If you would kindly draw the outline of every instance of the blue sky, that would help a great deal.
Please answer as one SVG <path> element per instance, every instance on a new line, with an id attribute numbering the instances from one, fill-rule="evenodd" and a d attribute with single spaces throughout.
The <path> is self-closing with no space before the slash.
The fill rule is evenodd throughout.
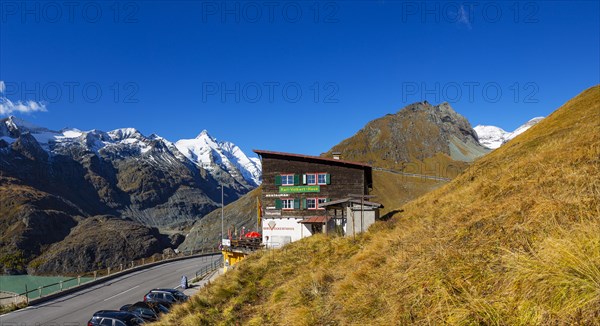
<path id="1" fill-rule="evenodd" d="M 535 116 L 545 116 L 581 91 L 600 82 L 600 10 L 598 1 L 547 1 L 539 2 L 489 1 L 454 2 L 392 1 L 289 1 L 285 2 L 239 1 L 84 1 L 25 2 L 5 0 L 0 3 L 0 79 L 4 84 L 1 96 L 18 105 L 11 114 L 52 129 L 67 127 L 108 130 L 133 126 L 146 135 L 156 133 L 170 140 L 195 137 L 203 128 L 219 139 L 232 141 L 248 152 L 256 148 L 318 155 L 359 130 L 369 121 L 423 99 L 433 103 L 447 101 L 473 124 L 493 124 L 510 131 Z M 37 103 L 45 108 L 45 113 L 31 106 Z"/>

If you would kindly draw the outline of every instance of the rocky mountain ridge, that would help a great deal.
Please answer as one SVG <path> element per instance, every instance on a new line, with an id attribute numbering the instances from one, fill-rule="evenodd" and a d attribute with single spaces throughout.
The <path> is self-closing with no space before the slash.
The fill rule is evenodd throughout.
<path id="1" fill-rule="evenodd" d="M 53 131 L 13 117 L 0 120 L 0 223 L 3 231 L 0 235 L 0 258 L 18 253 L 29 260 L 49 250 L 61 252 L 57 247 L 83 220 L 96 216 L 116 216 L 148 228 L 183 229 L 221 205 L 220 185 L 224 185 L 224 201 L 229 204 L 257 186 L 260 180 L 256 175 L 261 165 L 246 156 L 237 146 L 227 142 L 206 144 L 214 147 L 197 149 L 208 153 L 205 160 L 192 161 L 172 143 L 157 135 L 145 136 L 131 127 L 106 132 L 98 130 L 83 131 L 71 128 Z M 230 157 L 226 163 L 220 156 Z M 251 171 L 244 170 L 247 163 Z M 106 230 L 96 230 L 100 235 Z M 142 241 L 141 237 L 131 241 Z M 205 132 L 206 137 L 215 140 Z M 163 246 L 165 241 L 157 241 Z"/>
<path id="2" fill-rule="evenodd" d="M 331 156 L 333 152 L 341 152 L 344 159 L 368 163 L 375 166 L 413 173 L 443 175 L 448 166 L 461 170 L 475 159 L 486 154 L 489 150 L 480 144 L 476 133 L 472 128 L 468 120 L 458 113 L 447 103 L 433 105 L 425 101 L 409 105 L 394 114 L 389 114 L 368 123 L 353 136 L 343 141 L 322 155 Z"/>

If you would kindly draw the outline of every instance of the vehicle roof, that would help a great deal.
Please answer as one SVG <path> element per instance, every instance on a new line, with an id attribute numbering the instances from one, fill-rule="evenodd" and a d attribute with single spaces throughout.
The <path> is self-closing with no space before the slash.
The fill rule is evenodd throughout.
<path id="1" fill-rule="evenodd" d="M 155 291 L 160 291 L 173 293 L 178 292 L 182 292 L 176 289 L 170 288 L 157 288 L 155 289 L 150 290 L 150 292 Z"/>
<path id="2" fill-rule="evenodd" d="M 93 314 L 93 317 L 105 317 L 118 318 L 122 319 L 127 320 L 134 318 L 139 318 L 134 314 L 126 311 L 108 310 L 101 310 Z"/>

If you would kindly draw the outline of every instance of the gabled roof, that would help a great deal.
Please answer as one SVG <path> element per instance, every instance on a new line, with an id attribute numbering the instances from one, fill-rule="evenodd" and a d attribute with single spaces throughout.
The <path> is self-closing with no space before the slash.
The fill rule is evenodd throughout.
<path id="1" fill-rule="evenodd" d="M 312 156 L 299 154 L 280 152 L 263 150 L 259 150 L 255 149 L 254 152 L 262 156 L 278 156 L 283 158 L 287 157 L 292 158 L 296 158 L 308 160 L 321 161 L 327 163 L 333 163 L 343 165 L 348 165 L 366 168 L 371 169 L 372 166 L 364 163 L 349 161 L 323 157 L 317 156 Z"/>

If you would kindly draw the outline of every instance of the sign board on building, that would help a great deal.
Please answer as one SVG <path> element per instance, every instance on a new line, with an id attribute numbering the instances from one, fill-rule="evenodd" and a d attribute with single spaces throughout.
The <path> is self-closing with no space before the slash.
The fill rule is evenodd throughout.
<path id="1" fill-rule="evenodd" d="M 265 215 L 270 216 L 281 216 L 281 211 L 278 210 L 274 211 L 270 210 L 266 210 L 265 213 Z"/>
<path id="2" fill-rule="evenodd" d="M 280 186 L 279 188 L 279 192 L 282 193 L 316 193 L 320 192 L 320 186 L 316 185 L 312 185 L 314 186 Z"/>
<path id="3" fill-rule="evenodd" d="M 222 239 L 222 245 L 225 246 L 231 246 L 231 242 L 230 239 Z"/>

